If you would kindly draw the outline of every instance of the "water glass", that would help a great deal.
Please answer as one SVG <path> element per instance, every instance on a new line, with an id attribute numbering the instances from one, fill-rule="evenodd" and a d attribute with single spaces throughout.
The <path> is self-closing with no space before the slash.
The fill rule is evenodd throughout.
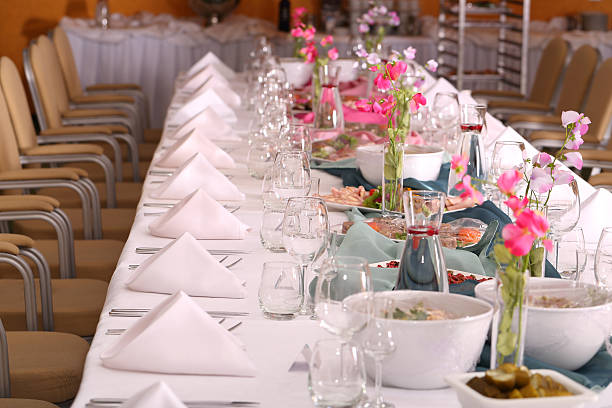
<path id="1" fill-rule="evenodd" d="M 292 197 L 307 196 L 309 192 L 311 183 L 310 170 L 310 164 L 306 153 L 301 151 L 281 151 L 276 156 L 274 163 L 274 172 L 273 177 L 274 189 L 281 199 L 286 200 Z"/>
<path id="2" fill-rule="evenodd" d="M 319 340 L 314 347 L 310 361 L 309 388 L 312 399 L 316 407 L 347 407 L 354 406 L 363 398 L 366 382 L 365 367 L 362 352 L 356 345 L 333 339 Z"/>
<path id="3" fill-rule="evenodd" d="M 259 305 L 266 318 L 277 320 L 289 320 L 295 318 L 301 308 L 303 301 L 303 296 L 300 292 L 301 280 L 300 265 L 290 262 L 266 262 L 263 266 L 262 275 L 258 295 Z"/>
<path id="4" fill-rule="evenodd" d="M 586 266 L 587 259 L 583 232 L 581 228 L 577 228 L 565 234 L 564 234 L 558 242 L 556 259 L 549 259 L 549 261 L 555 261 L 557 265 L 557 270 L 562 278 L 576 281 L 580 281 Z"/>
<path id="5" fill-rule="evenodd" d="M 312 127 L 310 125 L 298 123 L 291 123 L 285 126 L 284 126 L 281 132 L 283 136 L 283 143 L 287 150 L 296 150 L 306 152 L 309 160 L 312 158 L 312 138 L 311 131 Z"/>
<path id="6" fill-rule="evenodd" d="M 249 150 L 247 157 L 247 167 L 250 176 L 256 179 L 263 179 L 264 176 L 268 168 L 272 166 L 274 162 L 275 150 L 272 144 L 261 141 L 253 144 Z"/>
<path id="7" fill-rule="evenodd" d="M 602 231 L 597 247 L 594 264 L 595 268 L 595 277 L 598 286 L 608 289 L 612 289 L 612 227 L 605 227 Z"/>
<path id="8" fill-rule="evenodd" d="M 273 201 L 265 204 L 263 209 L 262 220 L 260 231 L 260 239 L 264 248 L 272 252 L 286 252 L 283 244 L 282 227 L 283 217 L 284 219 L 285 206 L 282 201 Z"/>

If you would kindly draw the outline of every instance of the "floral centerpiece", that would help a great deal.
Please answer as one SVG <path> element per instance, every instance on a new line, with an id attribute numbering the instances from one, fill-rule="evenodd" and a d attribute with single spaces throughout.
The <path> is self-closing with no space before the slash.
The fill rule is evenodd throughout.
<path id="1" fill-rule="evenodd" d="M 301 58 L 308 64 L 314 63 L 312 84 L 313 90 L 313 110 L 320 94 L 319 67 L 327 65 L 330 60 L 336 60 L 339 55 L 337 48 L 333 46 L 334 42 L 334 37 L 330 35 L 323 37 L 319 43 L 323 51 L 320 55 L 315 40 L 316 28 L 311 25 L 306 25 L 303 21 L 304 16 L 307 15 L 307 9 L 303 7 L 299 7 L 292 12 L 293 27 L 291 31 L 291 35 L 294 39 L 294 57 Z"/>
<path id="2" fill-rule="evenodd" d="M 506 197 L 505 205 L 512 210 L 515 222 L 505 226 L 502 231 L 503 244 L 497 244 L 494 248 L 495 258 L 499 266 L 497 273 L 498 292 L 497 301 L 501 314 L 496 318 L 492 340 L 496 351 L 492 354 L 491 367 L 507 362 L 522 365 L 526 319 L 526 289 L 530 268 L 543 269 L 544 249 L 552 250 L 552 243 L 546 236 L 549 230 L 549 224 L 544 214 L 553 186 L 571 183 L 574 178 L 571 172 L 561 169 L 560 162 L 564 161 L 578 169 L 582 169 L 582 157 L 577 150 L 583 142 L 582 136 L 588 131 L 589 118 L 574 111 L 565 111 L 561 115 L 562 124 L 565 129 L 565 138 L 562 148 L 553 156 L 546 153 L 539 153 L 525 161 L 532 164 L 531 174 L 527 175 L 515 170 L 506 172 L 499 177 L 496 185 L 502 195 Z M 465 174 L 467 165 L 467 158 L 456 155 L 452 159 L 451 168 L 462 180 L 454 187 L 461 192 L 460 198 L 481 204 L 483 200 L 482 194 L 475 189 L 470 176 Z M 516 191 L 521 181 L 526 181 L 526 188 L 521 198 Z"/>
<path id="3" fill-rule="evenodd" d="M 382 61 L 378 54 L 372 53 L 365 56 L 369 66 L 369 70 L 375 74 L 374 84 L 381 93 L 370 98 L 356 101 L 356 106 L 360 111 L 377 113 L 384 116 L 387 122 L 386 139 L 383 156 L 383 190 L 382 209 L 384 214 L 390 212 L 401 212 L 401 201 L 403 186 L 403 147 L 406 136 L 410 130 L 410 113 L 416 113 L 419 107 L 426 104 L 426 98 L 420 93 L 416 91 L 414 86 L 408 86 L 402 79 L 408 68 L 407 61 L 414 59 L 416 50 L 410 46 L 401 54 L 394 51 L 387 62 Z M 433 66 L 430 60 L 429 65 Z"/>
<path id="4" fill-rule="evenodd" d="M 368 53 L 375 52 L 379 52 L 383 41 L 389 27 L 395 27 L 399 26 L 400 22 L 399 16 L 396 12 L 388 10 L 386 6 L 382 5 L 379 1 L 371 1 L 369 10 L 357 19 L 358 27 L 359 32 L 365 36 L 366 50 Z"/>

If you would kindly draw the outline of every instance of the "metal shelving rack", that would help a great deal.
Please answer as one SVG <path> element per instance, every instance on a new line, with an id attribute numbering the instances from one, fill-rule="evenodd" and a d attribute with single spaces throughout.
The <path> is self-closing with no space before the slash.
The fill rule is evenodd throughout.
<path id="1" fill-rule="evenodd" d="M 467 2 L 467 0 L 440 0 L 440 6 L 438 36 L 438 58 L 440 75 L 454 82 L 458 89 L 463 89 L 465 81 L 474 80 L 496 81 L 499 90 L 509 87 L 519 91 L 524 94 L 527 92 L 527 67 L 529 24 L 530 18 L 530 0 L 496 0 L 488 1 L 485 5 Z M 477 72 L 465 72 L 465 59 L 466 29 L 470 28 L 489 28 L 498 30 L 497 61 L 495 73 Z"/>

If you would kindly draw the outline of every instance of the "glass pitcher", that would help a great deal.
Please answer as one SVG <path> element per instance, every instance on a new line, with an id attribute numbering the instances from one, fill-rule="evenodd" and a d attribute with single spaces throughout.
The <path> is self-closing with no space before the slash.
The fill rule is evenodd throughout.
<path id="1" fill-rule="evenodd" d="M 318 98 L 314 106 L 315 110 L 314 127 L 320 129 L 333 129 L 344 130 L 344 119 L 342 107 L 342 102 L 338 86 L 338 79 L 340 71 L 340 67 L 331 67 L 327 65 L 319 67 L 319 74 L 318 78 L 320 86 Z"/>
<path id="2" fill-rule="evenodd" d="M 425 191 L 413 190 L 404 193 L 404 210 L 406 218 L 407 234 L 403 252 L 401 256 L 398 279 L 395 290 L 421 290 L 445 292 L 449 291 L 447 272 L 439 235 L 445 203 L 446 194 L 435 191 Z"/>

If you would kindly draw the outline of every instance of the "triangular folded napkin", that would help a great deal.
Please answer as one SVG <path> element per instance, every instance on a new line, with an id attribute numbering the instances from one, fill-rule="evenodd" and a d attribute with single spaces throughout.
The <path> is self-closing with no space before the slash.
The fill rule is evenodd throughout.
<path id="1" fill-rule="evenodd" d="M 231 298 L 245 298 L 247 293 L 242 281 L 228 269 L 219 263 L 208 251 L 203 248 L 192 235 L 186 232 L 154 255 L 145 260 L 134 272 L 134 276 L 127 282 L 127 286 L 134 291 L 172 294 L 182 290 L 190 296 L 220 297 Z"/>
<path id="2" fill-rule="evenodd" d="M 608 214 L 612 208 L 612 193 L 604 189 L 598 189 L 581 203 L 580 216 L 577 226 L 582 228 L 584 233 L 585 243 L 589 244 L 598 243 L 603 228 L 612 227 L 612 218 L 601 215 Z"/>
<path id="3" fill-rule="evenodd" d="M 150 194 L 150 198 L 161 199 L 182 199 L 190 194 L 199 188 L 204 189 L 214 200 L 222 200 L 239 201 L 245 199 L 245 195 L 239 191 L 237 187 L 224 175 L 211 164 L 205 156 L 200 153 L 196 153 L 190 158 L 169 177 L 154 190 Z"/>
<path id="4" fill-rule="evenodd" d="M 211 107 L 206 107 L 181 124 L 174 132 L 168 136 L 171 139 L 178 139 L 183 137 L 194 128 L 201 130 L 210 140 L 242 140 L 237 136 L 236 136 L 231 126 L 224 121 Z"/>
<path id="5" fill-rule="evenodd" d="M 181 124 L 185 122 L 201 111 L 204 108 L 211 107 L 223 121 L 230 123 L 237 123 L 237 117 L 235 113 L 219 95 L 214 89 L 210 89 L 192 98 L 175 112 L 168 122 Z"/>
<path id="6" fill-rule="evenodd" d="M 156 166 L 171 168 L 176 168 L 182 165 L 196 153 L 204 155 L 215 168 L 236 168 L 234 159 L 226 152 L 220 148 L 207 138 L 202 130 L 195 128 L 177 141 L 163 153 L 161 158 L 155 162 Z"/>
<path id="7" fill-rule="evenodd" d="M 134 395 L 124 402 L 121 406 L 123 408 L 188 408 L 164 382 L 157 382 Z"/>
<path id="8" fill-rule="evenodd" d="M 211 78 L 216 78 L 220 82 L 226 86 L 230 86 L 228 80 L 222 75 L 212 66 L 209 66 L 197 72 L 192 76 L 187 78 L 181 83 L 177 85 L 177 92 L 181 94 L 187 95 L 192 94 L 199 88 L 204 84 Z"/>
<path id="9" fill-rule="evenodd" d="M 102 353 L 100 357 L 104 366 L 110 368 L 135 371 L 174 374 L 244 376 L 255 376 L 256 368 L 242 347 L 239 340 L 220 325 L 183 292 L 178 292 L 161 303 L 133 324 L 112 347 Z"/>
<path id="10" fill-rule="evenodd" d="M 208 66 L 212 65 L 216 67 L 222 75 L 228 79 L 234 78 L 235 72 L 224 63 L 213 53 L 209 51 L 207 54 L 190 67 L 186 74 L 189 77 L 202 70 Z"/>
<path id="11" fill-rule="evenodd" d="M 202 94 L 208 90 L 215 90 L 216 92 L 221 98 L 230 108 L 237 109 L 241 106 L 241 98 L 235 91 L 231 89 L 229 85 L 225 82 L 216 77 L 210 77 L 204 84 L 195 91 L 191 97 L 184 102 L 187 103 L 192 99 Z"/>
<path id="12" fill-rule="evenodd" d="M 244 239 L 250 228 L 202 190 L 198 189 L 152 222 L 149 226 L 150 233 L 155 236 L 167 238 L 178 238 L 187 231 L 197 239 Z"/>

